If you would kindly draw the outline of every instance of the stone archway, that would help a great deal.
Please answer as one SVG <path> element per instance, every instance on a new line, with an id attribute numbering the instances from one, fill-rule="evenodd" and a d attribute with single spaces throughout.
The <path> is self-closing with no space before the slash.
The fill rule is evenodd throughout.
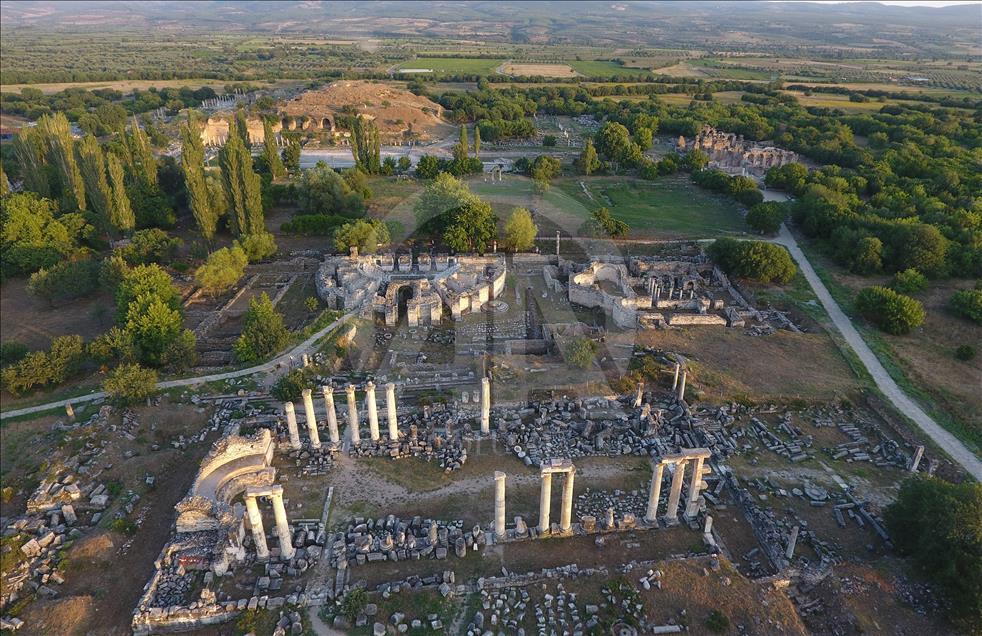
<path id="1" fill-rule="evenodd" d="M 321 121 L 321 126 L 322 130 L 328 131 L 333 130 L 333 126 L 331 121 L 329 117 L 324 117 Z"/>
<path id="2" fill-rule="evenodd" d="M 409 302 L 414 296 L 414 290 L 412 285 L 407 284 L 399 287 L 396 293 L 397 304 L 398 320 L 401 322 L 403 318 L 407 316 Z"/>

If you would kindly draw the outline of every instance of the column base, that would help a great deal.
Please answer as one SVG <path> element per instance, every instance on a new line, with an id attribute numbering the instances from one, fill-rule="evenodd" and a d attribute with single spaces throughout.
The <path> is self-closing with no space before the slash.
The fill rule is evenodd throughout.
<path id="1" fill-rule="evenodd" d="M 673 527 L 679 525 L 679 520 L 677 517 L 673 517 L 663 516 L 662 521 L 665 525 L 669 527 Z"/>

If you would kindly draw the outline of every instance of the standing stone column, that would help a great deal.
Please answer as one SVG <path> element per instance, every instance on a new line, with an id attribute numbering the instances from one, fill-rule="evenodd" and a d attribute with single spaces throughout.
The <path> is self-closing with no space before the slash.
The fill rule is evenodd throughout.
<path id="1" fill-rule="evenodd" d="M 350 384 L 346 388 L 346 392 L 348 408 L 348 422 L 352 444 L 360 444 L 360 435 L 357 405 L 355 395 L 355 387 Z"/>
<path id="2" fill-rule="evenodd" d="M 571 469 L 566 473 L 563 487 L 560 526 L 561 532 L 566 533 L 571 530 L 571 522 L 573 505 L 574 483 L 575 469 Z"/>
<path id="3" fill-rule="evenodd" d="M 320 442 L 311 390 L 305 388 L 302 392 L 306 417 L 306 422 L 311 443 L 312 448 L 317 449 L 321 448 Z"/>
<path id="4" fill-rule="evenodd" d="M 785 556 L 789 561 L 793 559 L 794 553 L 796 546 L 796 542 L 799 534 L 800 528 L 797 524 L 792 529 L 790 535 L 787 547 L 786 546 Z"/>
<path id="5" fill-rule="evenodd" d="M 923 455 L 925 448 L 923 445 L 918 445 L 916 449 L 910 465 L 909 472 L 913 473 L 917 471 L 918 467 Z"/>
<path id="6" fill-rule="evenodd" d="M 324 401 L 330 440 L 332 444 L 338 444 L 340 441 L 337 419 L 332 387 L 325 384 L 322 388 L 322 393 Z"/>
<path id="7" fill-rule="evenodd" d="M 285 402 L 283 406 L 286 418 L 291 448 L 297 450 L 301 448 L 301 443 L 299 435 L 295 412 L 295 408 L 293 402 Z"/>
<path id="8" fill-rule="evenodd" d="M 256 548 L 257 558 L 261 560 L 267 559 L 269 555 L 262 519 L 255 496 L 246 495 L 245 500 L 247 512 L 247 516 Z"/>
<path id="9" fill-rule="evenodd" d="M 687 371 L 683 371 L 678 389 L 678 393 L 677 398 L 680 402 L 684 400 L 684 396 L 685 392 L 687 377 Z"/>
<path id="10" fill-rule="evenodd" d="M 676 362 L 675 365 L 673 383 L 672 388 L 673 392 L 677 391 L 678 384 L 680 371 L 680 363 Z"/>
<path id="11" fill-rule="evenodd" d="M 481 385 L 481 413 L 480 428 L 482 435 L 489 435 L 490 411 L 490 405 L 491 401 L 490 390 L 490 381 L 487 377 L 483 377 Z"/>
<path id="12" fill-rule="evenodd" d="M 506 514 L 505 509 L 506 473 L 499 471 L 495 471 L 494 475 L 495 481 L 495 512 L 494 529 L 496 542 L 503 541 L 506 536 Z"/>
<path id="13" fill-rule="evenodd" d="M 644 386 L 642 382 L 639 382 L 637 386 L 636 394 L 634 402 L 634 408 L 638 408 L 641 406 L 643 398 L 643 392 Z"/>
<path id="14" fill-rule="evenodd" d="M 702 489 L 702 483 L 704 458 L 699 457 L 694 460 L 693 474 L 690 479 L 690 485 L 688 495 L 688 500 L 685 513 L 685 517 L 690 519 L 697 516 L 699 507 L 698 503 L 700 494 Z"/>
<path id="15" fill-rule="evenodd" d="M 649 496 L 645 520 L 650 523 L 657 523 L 657 510 L 659 502 L 664 470 L 664 464 L 660 462 L 655 465 L 649 489 Z"/>
<path id="16" fill-rule="evenodd" d="M 397 408 L 394 383 L 389 382 L 386 386 L 386 397 L 389 437 L 391 441 L 398 442 L 399 436 L 397 414 Z"/>
<path id="17" fill-rule="evenodd" d="M 282 486 L 274 486 L 272 489 L 271 497 L 279 541 L 281 558 L 288 560 L 292 558 L 295 552 L 292 542 L 292 533 L 288 521 L 283 501 L 283 491 Z"/>
<path id="18" fill-rule="evenodd" d="M 672 524 L 677 523 L 678 508 L 683 482 L 685 470 L 685 462 L 681 461 L 675 464 L 675 470 L 671 484 L 671 488 L 666 511 L 665 519 L 667 523 Z"/>
<path id="19" fill-rule="evenodd" d="M 379 440 L 379 433 L 376 398 L 375 393 L 375 386 L 373 382 L 369 381 L 366 386 L 366 399 L 368 414 L 370 439 L 374 442 Z"/>
<path id="20" fill-rule="evenodd" d="M 552 477 L 552 473 L 542 473 L 541 478 L 540 503 L 539 524 L 539 532 L 542 534 L 548 533 L 550 525 L 551 489 Z"/>

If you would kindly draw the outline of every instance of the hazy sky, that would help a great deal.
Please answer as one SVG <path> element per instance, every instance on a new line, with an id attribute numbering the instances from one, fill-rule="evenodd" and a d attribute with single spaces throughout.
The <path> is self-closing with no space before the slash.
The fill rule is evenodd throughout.
<path id="1" fill-rule="evenodd" d="M 957 0 L 876 0 L 880 4 L 887 5 L 917 7 L 917 6 L 930 7 L 941 7 L 964 4 L 973 4 L 982 5 L 982 0 L 961 1 Z M 828 4 L 835 4 L 865 2 L 867 0 L 775 0 L 779 1 L 806 2 Z"/>

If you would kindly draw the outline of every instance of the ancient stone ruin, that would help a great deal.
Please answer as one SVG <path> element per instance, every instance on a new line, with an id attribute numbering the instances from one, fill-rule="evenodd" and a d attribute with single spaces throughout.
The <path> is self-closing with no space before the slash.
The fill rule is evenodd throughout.
<path id="1" fill-rule="evenodd" d="M 706 125 L 692 140 L 686 140 L 684 136 L 678 136 L 677 149 L 681 154 L 697 148 L 706 153 L 710 160 L 709 167 L 719 169 L 730 174 L 760 177 L 769 169 L 798 161 L 798 156 L 795 152 L 749 140 L 744 140 L 743 136 L 719 131 Z"/>

